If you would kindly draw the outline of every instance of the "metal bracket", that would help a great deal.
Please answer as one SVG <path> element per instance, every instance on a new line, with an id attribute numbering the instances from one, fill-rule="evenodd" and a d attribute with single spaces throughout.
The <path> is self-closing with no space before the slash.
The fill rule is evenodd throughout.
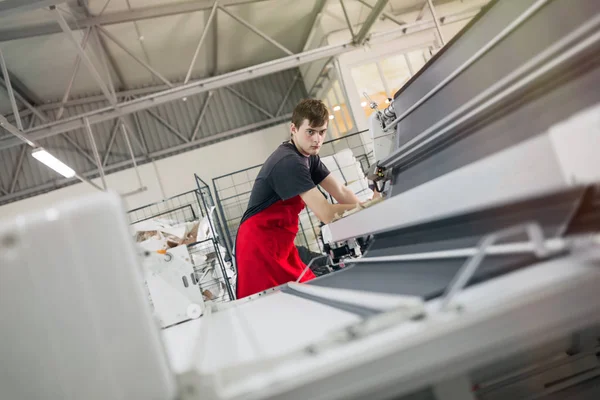
<path id="1" fill-rule="evenodd" d="M 533 252 L 537 257 L 542 258 L 548 257 L 552 252 L 545 245 L 543 229 L 537 222 L 528 222 L 494 232 L 483 237 L 478 244 L 476 253 L 464 263 L 446 289 L 441 302 L 440 310 L 444 312 L 448 310 L 457 294 L 462 290 L 477 270 L 487 253 L 487 249 L 497 241 L 502 238 L 513 236 L 520 233 L 525 233 L 529 236 L 529 241 L 533 246 Z"/>
<path id="2" fill-rule="evenodd" d="M 306 273 L 310 268 L 311 265 L 316 261 L 323 258 L 328 258 L 330 264 L 331 263 L 332 265 L 333 262 L 330 256 L 331 255 L 322 255 L 324 256 L 320 256 L 313 258 L 305 268 L 296 281 L 296 283 L 299 283 L 300 281 Z"/>

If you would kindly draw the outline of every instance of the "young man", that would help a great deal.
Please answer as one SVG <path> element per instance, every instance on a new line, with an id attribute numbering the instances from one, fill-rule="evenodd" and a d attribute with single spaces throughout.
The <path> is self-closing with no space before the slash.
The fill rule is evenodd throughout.
<path id="1" fill-rule="evenodd" d="M 297 279 L 305 268 L 305 264 L 301 261 L 294 243 L 299 225 L 299 215 L 306 205 L 323 223 L 330 223 L 335 215 L 355 207 L 360 202 L 356 195 L 334 177 L 321 161 L 318 155 L 326 134 L 329 118 L 329 110 L 320 100 L 308 99 L 300 102 L 294 110 L 290 127 L 291 139 L 279 146 L 265 162 L 256 179 L 251 193 L 248 208 L 243 217 L 236 240 L 236 257 L 238 273 L 237 282 L 237 298 L 242 298 Z M 339 204 L 330 204 L 319 190 L 317 184 L 326 190 Z M 310 270 L 303 277 L 302 282 L 312 279 L 314 275 Z"/>

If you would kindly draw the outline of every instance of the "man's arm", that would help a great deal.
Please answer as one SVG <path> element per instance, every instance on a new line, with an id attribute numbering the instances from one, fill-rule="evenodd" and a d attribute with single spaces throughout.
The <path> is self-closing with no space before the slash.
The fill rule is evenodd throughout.
<path id="1" fill-rule="evenodd" d="M 322 222 L 326 224 L 330 223 L 336 214 L 342 215 L 344 211 L 355 208 L 360 201 L 356 198 L 356 203 L 350 204 L 330 204 L 324 197 L 317 187 L 316 187 L 299 195 L 308 207 L 317 217 Z"/>
<path id="2" fill-rule="evenodd" d="M 330 173 L 320 184 L 338 203 L 343 204 L 350 204 L 355 205 L 361 202 L 356 195 L 347 187 L 337 179 Z"/>

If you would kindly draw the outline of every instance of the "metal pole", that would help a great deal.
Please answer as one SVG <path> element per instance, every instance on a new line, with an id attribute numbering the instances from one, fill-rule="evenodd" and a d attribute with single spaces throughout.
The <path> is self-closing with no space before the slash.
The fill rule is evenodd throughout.
<path id="1" fill-rule="evenodd" d="M 144 110 L 153 117 L 175 135 L 181 139 L 184 143 L 188 143 L 190 141 L 184 135 L 167 122 L 167 121 L 151 110 L 147 109 L 148 110 Z"/>
<path id="2" fill-rule="evenodd" d="M 217 10 L 218 4 L 218 0 L 215 0 L 208 19 L 204 28 L 193 57 L 185 79 L 183 84 L 187 84 L 191 77 L 192 71 L 197 59 L 200 50 L 206 36 L 210 27 L 211 23 L 215 16 Z"/>
<path id="3" fill-rule="evenodd" d="M 349 112 L 354 128 L 358 131 L 358 126 L 350 102 L 350 98 L 348 94 L 342 71 L 341 65 L 337 56 L 334 60 L 334 64 L 338 76 L 338 80 L 343 96 L 345 99 L 347 107 L 347 111 Z M 362 141 L 362 136 L 361 139 Z"/>
<path id="4" fill-rule="evenodd" d="M 219 9 L 224 12 L 237 21 L 252 31 L 256 34 L 275 46 L 284 52 L 289 55 L 295 54 L 289 50 L 273 39 L 249 23 L 238 16 L 232 13 L 223 7 L 218 6 Z"/>
<path id="5" fill-rule="evenodd" d="M 357 48 L 350 43 L 343 43 L 323 47 L 302 53 L 284 57 L 257 65 L 217 76 L 190 82 L 186 85 L 164 90 L 118 105 L 116 110 L 111 107 L 105 107 L 86 113 L 86 117 L 90 118 L 90 123 L 94 124 L 117 118 L 124 115 L 131 114 L 175 100 L 194 95 L 270 74 L 276 72 L 289 69 L 318 60 L 349 52 Z M 73 116 L 67 120 L 53 122 L 34 128 L 30 133 L 35 140 L 39 140 L 76 129 L 83 129 L 82 116 Z M 408 30 L 411 34 L 430 29 L 433 22 L 422 22 L 417 24 L 409 24 L 401 30 Z M 472 12 L 465 12 L 445 17 L 444 24 L 470 18 L 475 14 Z M 403 33 L 396 30 L 372 35 L 370 41 L 372 43 Z M 0 142 L 0 150 L 17 146 L 20 142 L 8 139 Z"/>
<path id="6" fill-rule="evenodd" d="M 204 104 L 202 108 L 195 126 L 191 136 L 190 141 L 194 141 L 196 137 L 199 132 L 201 124 L 208 107 L 209 102 L 214 92 L 213 91 L 209 91 Z"/>
<path id="7" fill-rule="evenodd" d="M 62 99 L 61 104 L 56 116 L 57 120 L 61 119 L 64 111 L 65 105 L 70 95 L 74 81 L 80 66 L 81 60 L 81 55 L 77 54 L 74 65 L 72 70 L 71 77 L 68 84 Z M 84 37 L 81 43 L 81 47 L 85 50 L 87 43 L 89 39 L 90 31 L 91 28 L 88 28 L 85 33 Z"/>
<path id="8" fill-rule="evenodd" d="M 124 123 L 122 122 L 121 121 L 120 127 L 126 143 L 129 152 L 131 157 L 140 188 L 143 187 L 143 183 L 139 171 L 133 150 L 130 142 L 128 133 Z"/>
<path id="9" fill-rule="evenodd" d="M 61 27 L 63 31 L 71 41 L 75 47 L 82 60 L 105 96 L 109 100 L 110 104 L 114 106 L 117 102 L 116 98 L 113 98 L 112 94 L 89 58 L 81 46 L 76 37 L 61 13 L 56 7 L 51 7 L 54 13 L 56 20 Z"/>
<path id="10" fill-rule="evenodd" d="M 354 43 L 362 45 L 365 41 L 370 30 L 379 17 L 383 11 L 389 0 L 378 0 L 376 4 L 372 8 L 371 13 L 367 17 L 360 30 L 354 39 Z"/>
<path id="11" fill-rule="evenodd" d="M 376 61 L 376 66 L 382 82 L 384 86 L 384 89 L 386 93 L 386 98 L 392 97 L 391 96 L 391 92 L 388 83 L 386 79 L 379 61 Z"/>
<path id="12" fill-rule="evenodd" d="M 445 39 L 443 34 L 441 28 L 439 21 L 436 14 L 434 6 L 432 0 L 427 0 L 428 5 L 432 15 L 436 28 L 437 32 L 439 36 L 442 47 L 446 44 Z"/>
<path id="13" fill-rule="evenodd" d="M 31 104 L 18 92 L 14 92 L 16 99 L 20 101 L 27 108 L 34 114 L 43 122 L 47 122 L 48 121 L 45 115 Z M 0 84 L 6 87 L 6 81 L 2 78 L 0 78 Z"/>
<path id="14" fill-rule="evenodd" d="M 336 128 L 337 133 L 336 138 L 341 136 L 341 132 L 342 133 L 336 120 L 335 117 L 334 118 L 329 120 L 329 121 L 333 121 L 334 125 Z M 332 110 L 331 104 L 330 103 L 328 99 L 326 97 L 325 102 L 326 104 L 329 109 Z"/>
<path id="15" fill-rule="evenodd" d="M 383 11 L 381 15 L 400 26 L 406 25 L 406 22 L 399 20 L 393 15 L 387 12 Z M 368 7 L 372 9 L 375 6 L 370 5 L 370 4 L 363 0 L 358 0 L 359 2 Z"/>
<path id="16" fill-rule="evenodd" d="M 92 27 L 91 30 L 92 35 L 95 42 L 95 46 L 98 52 L 98 56 L 102 63 L 107 78 L 108 84 L 116 100 L 116 93 L 113 81 L 112 80 L 111 72 L 108 65 L 107 55 L 104 50 L 96 27 Z"/>
<path id="17" fill-rule="evenodd" d="M 341 102 L 336 89 L 335 90 L 335 85 L 332 85 L 332 88 L 336 102 L 340 108 L 340 113 L 343 117 L 344 114 L 343 111 L 341 107 Z M 344 126 L 345 132 L 349 132 L 351 130 L 350 129 L 346 123 L 345 118 L 343 122 L 342 120 Z"/>
<path id="18" fill-rule="evenodd" d="M 352 39 L 353 41 L 355 36 L 350 19 L 345 5 L 344 0 L 339 0 L 344 14 L 344 16 L 350 32 L 351 34 Z"/>
<path id="19" fill-rule="evenodd" d="M 107 165 L 106 164 L 110 155 L 110 152 L 114 143 L 119 126 L 119 120 L 117 120 L 114 125 L 110 135 L 109 142 L 106 149 L 102 163 L 103 167 Z"/>
<path id="20" fill-rule="evenodd" d="M 2 50 L 0 49 L 0 59 L 1 67 L 10 101 L 14 116 L 16 121 L 17 127 L 19 130 L 23 131 L 23 127 L 22 123 L 16 102 L 15 97 L 10 78 Z"/>
<path id="21" fill-rule="evenodd" d="M 28 146 L 24 144 L 23 144 L 20 152 L 15 170 L 11 184 L 9 189 L 9 193 L 14 193 L 18 179 L 19 173 L 21 169 L 27 150 Z"/>
<path id="22" fill-rule="evenodd" d="M 275 117 L 279 116 L 285 105 L 295 86 L 298 80 L 300 79 L 301 75 L 299 72 L 294 78 L 292 83 L 290 86 L 281 102 L 281 103 L 276 112 Z"/>
<path id="23" fill-rule="evenodd" d="M 404 53 L 403 55 L 407 64 L 411 77 L 414 76 L 415 73 L 411 62 L 409 58 L 407 53 Z"/>
<path id="24" fill-rule="evenodd" d="M 230 87 L 226 87 L 226 89 L 230 91 L 239 98 L 243 100 L 250 105 L 267 116 L 271 118 L 275 117 L 274 116 L 263 108 L 236 90 Z"/>
<path id="25" fill-rule="evenodd" d="M 161 190 L 162 198 L 164 199 L 167 197 L 163 186 L 162 180 L 159 173 L 158 169 L 154 160 L 151 161 L 151 162 L 153 166 L 159 186 L 160 192 Z"/>
<path id="26" fill-rule="evenodd" d="M 101 159 L 98 150 L 97 146 L 94 139 L 92 130 L 88 119 L 84 117 L 84 121 L 89 140 L 91 145 L 99 172 L 104 190 L 106 190 L 107 186 Z"/>
<path id="27" fill-rule="evenodd" d="M 102 26 L 98 26 L 98 28 L 103 34 L 117 45 L 124 51 L 129 55 L 152 74 L 163 82 L 170 87 L 173 87 L 173 84 L 152 67 L 147 63 L 143 60 L 138 57 L 132 52 L 118 39 L 104 28 Z"/>

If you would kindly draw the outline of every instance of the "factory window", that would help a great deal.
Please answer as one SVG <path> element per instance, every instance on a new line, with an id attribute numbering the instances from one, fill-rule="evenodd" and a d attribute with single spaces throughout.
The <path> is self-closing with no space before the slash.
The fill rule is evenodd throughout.
<path id="1" fill-rule="evenodd" d="M 367 117 L 369 117 L 373 111 L 368 105 L 369 99 L 379 104 L 381 109 L 386 103 L 387 95 L 383 81 L 377 63 L 373 62 L 373 63 L 366 64 L 354 67 L 351 71 L 352 77 L 361 97 L 361 105 Z"/>
<path id="2" fill-rule="evenodd" d="M 406 84 L 410 78 L 422 68 L 432 55 L 430 48 L 424 48 L 382 59 L 378 61 L 365 64 L 354 67 L 351 71 L 353 79 L 361 99 L 361 105 L 367 118 L 374 112 L 369 106 L 369 101 L 373 101 L 377 103 L 380 109 L 386 108 L 389 103 L 389 98 L 393 98 L 394 94 Z"/>
<path id="3" fill-rule="evenodd" d="M 329 90 L 327 90 L 325 98 L 323 100 L 328 107 L 331 113 L 330 117 L 329 126 L 330 138 L 338 138 L 350 132 L 353 127 L 353 121 L 338 80 L 333 81 Z"/>

